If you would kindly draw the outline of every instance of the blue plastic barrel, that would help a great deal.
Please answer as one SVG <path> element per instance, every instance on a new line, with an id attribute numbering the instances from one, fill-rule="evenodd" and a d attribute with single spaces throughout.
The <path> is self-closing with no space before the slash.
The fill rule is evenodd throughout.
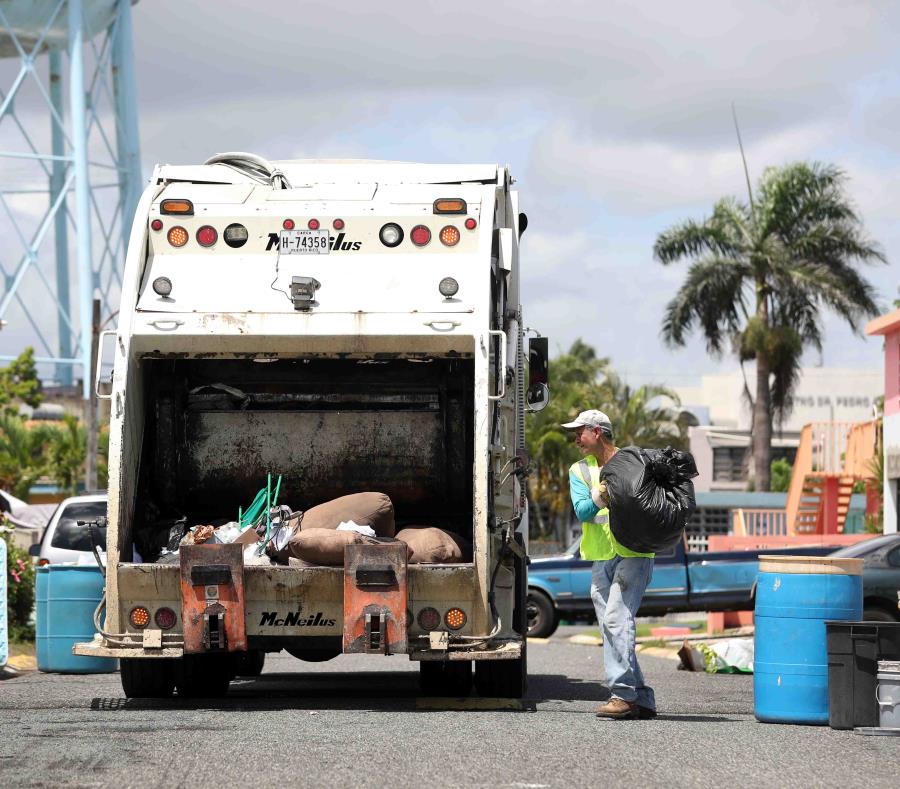
<path id="1" fill-rule="evenodd" d="M 102 597 L 104 581 L 99 568 L 65 564 L 52 564 L 37 568 L 35 597 L 36 601 L 36 653 L 38 670 L 45 672 L 72 673 L 105 673 L 117 671 L 118 661 L 112 658 L 100 658 L 72 655 L 72 646 L 78 642 L 92 641 L 95 632 L 93 614 Z"/>
<path id="2" fill-rule="evenodd" d="M 754 711 L 757 719 L 765 722 L 828 724 L 828 669 L 825 620 L 859 621 L 862 617 L 862 559 L 797 556 L 760 556 L 755 612 L 754 689 Z"/>

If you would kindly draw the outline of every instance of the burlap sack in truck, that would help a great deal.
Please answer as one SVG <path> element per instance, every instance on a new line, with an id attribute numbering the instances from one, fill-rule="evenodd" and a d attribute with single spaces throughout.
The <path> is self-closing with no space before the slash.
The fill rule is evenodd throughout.
<path id="1" fill-rule="evenodd" d="M 348 545 L 363 544 L 373 544 L 377 540 L 352 531 L 338 531 L 326 528 L 311 528 L 297 531 L 292 537 L 286 548 L 287 556 L 299 559 L 310 564 L 332 566 L 344 566 L 344 550 Z"/>
<path id="2" fill-rule="evenodd" d="M 453 563 L 468 562 L 472 560 L 472 553 L 471 544 L 461 536 L 435 527 L 411 526 L 400 530 L 396 535 L 396 539 L 406 542 L 411 552 L 409 563 Z"/>
<path id="3" fill-rule="evenodd" d="M 374 492 L 365 492 L 346 495 L 313 507 L 303 512 L 299 524 L 302 531 L 310 529 L 336 529 L 342 522 L 351 521 L 359 525 L 370 526 L 378 537 L 390 538 L 395 536 L 394 506 L 386 494 Z"/>

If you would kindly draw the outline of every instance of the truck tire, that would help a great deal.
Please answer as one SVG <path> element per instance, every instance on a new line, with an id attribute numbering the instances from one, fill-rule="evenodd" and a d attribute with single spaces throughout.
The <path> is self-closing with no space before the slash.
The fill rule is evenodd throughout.
<path id="1" fill-rule="evenodd" d="M 558 627 L 559 616 L 551 600 L 542 592 L 529 588 L 526 603 L 528 630 L 528 637 L 546 638 L 553 634 Z"/>
<path id="2" fill-rule="evenodd" d="M 509 660 L 484 660 L 476 662 L 475 671 L 475 686 L 480 696 L 492 698 L 507 698 L 520 699 L 525 696 L 527 685 L 527 669 L 526 658 L 524 654 L 520 658 Z"/>
<path id="3" fill-rule="evenodd" d="M 419 676 L 421 693 L 425 696 L 464 698 L 470 694 L 472 686 L 472 661 L 420 661 L 419 665 L 420 671 Z"/>
<path id="4" fill-rule="evenodd" d="M 159 658 L 121 658 L 120 663 L 120 674 L 123 690 L 126 697 L 131 698 L 171 698 L 175 685 L 175 668 L 173 659 Z"/>
<path id="5" fill-rule="evenodd" d="M 251 677 L 256 677 L 261 674 L 264 666 L 266 654 L 263 650 L 252 649 L 245 652 L 238 652 L 232 653 L 233 669 L 234 676 Z"/>
<path id="6" fill-rule="evenodd" d="M 220 698 L 227 694 L 232 674 L 232 663 L 228 654 L 224 655 L 186 655 L 181 659 L 180 664 L 176 671 L 175 685 L 181 698 Z"/>
<path id="7" fill-rule="evenodd" d="M 891 611 L 877 605 L 864 606 L 863 617 L 863 621 L 897 622 L 898 620 Z"/>

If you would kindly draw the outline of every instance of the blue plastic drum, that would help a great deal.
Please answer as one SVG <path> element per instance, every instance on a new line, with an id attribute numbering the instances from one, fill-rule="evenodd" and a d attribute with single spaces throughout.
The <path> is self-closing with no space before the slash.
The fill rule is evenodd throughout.
<path id="1" fill-rule="evenodd" d="M 36 584 L 36 653 L 38 670 L 45 672 L 72 673 L 108 673 L 118 670 L 118 660 L 111 658 L 98 658 L 72 655 L 72 646 L 78 642 L 92 641 L 95 632 L 93 614 L 102 597 L 104 581 L 98 567 L 59 564 L 37 567 Z"/>
<path id="2" fill-rule="evenodd" d="M 825 620 L 859 621 L 862 617 L 862 559 L 797 556 L 760 556 L 755 612 L 754 709 L 756 718 L 764 722 L 818 724 L 828 724 L 828 669 Z"/>

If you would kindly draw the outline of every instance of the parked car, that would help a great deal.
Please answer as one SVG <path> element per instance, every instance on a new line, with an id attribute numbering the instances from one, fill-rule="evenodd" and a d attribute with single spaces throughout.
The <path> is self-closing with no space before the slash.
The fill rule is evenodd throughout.
<path id="1" fill-rule="evenodd" d="M 646 591 L 639 612 L 639 616 L 652 616 L 675 612 L 749 610 L 753 608 L 759 555 L 827 555 L 835 550 L 835 546 L 813 546 L 755 551 L 744 550 L 695 553 L 687 551 L 683 540 L 669 551 L 657 553 L 651 582 Z M 577 541 L 560 556 L 531 559 L 528 577 L 528 600 L 529 636 L 546 637 L 555 631 L 561 618 L 595 621 L 590 592 L 592 562 L 581 559 L 579 549 L 581 542 Z"/>
<path id="2" fill-rule="evenodd" d="M 831 555 L 864 559 L 863 580 L 864 610 L 864 619 L 872 621 L 900 621 L 900 533 L 878 536 L 840 549 Z"/>
<path id="3" fill-rule="evenodd" d="M 107 514 L 107 493 L 102 492 L 76 496 L 67 498 L 60 503 L 49 520 L 39 543 L 32 545 L 29 551 L 32 556 L 36 557 L 38 565 L 53 564 L 67 562 L 94 564 L 96 560 L 92 552 L 92 538 L 88 525 L 79 525 L 79 522 L 95 521 Z M 106 546 L 106 527 L 94 528 L 94 537 L 99 548 L 105 552 Z"/>

